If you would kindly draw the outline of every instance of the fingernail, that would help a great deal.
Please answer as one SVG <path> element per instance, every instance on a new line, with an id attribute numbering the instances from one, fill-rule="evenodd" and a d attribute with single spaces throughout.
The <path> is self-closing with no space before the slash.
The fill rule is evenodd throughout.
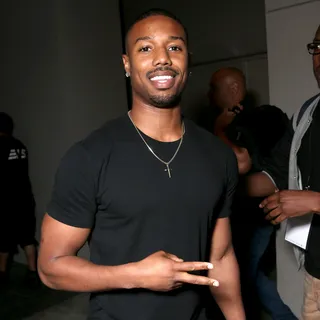
<path id="1" fill-rule="evenodd" d="M 213 269 L 213 264 L 209 263 L 208 262 L 207 268 L 209 269 Z"/>
<path id="2" fill-rule="evenodd" d="M 215 280 L 216 281 L 213 281 L 212 285 L 216 287 L 220 286 L 219 285 L 219 282 Z"/>

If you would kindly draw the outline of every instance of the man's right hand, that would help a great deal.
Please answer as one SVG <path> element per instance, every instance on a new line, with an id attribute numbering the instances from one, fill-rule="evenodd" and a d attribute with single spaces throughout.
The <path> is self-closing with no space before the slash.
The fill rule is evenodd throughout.
<path id="1" fill-rule="evenodd" d="M 213 264 L 206 262 L 185 262 L 176 256 L 163 251 L 159 251 L 138 262 L 136 266 L 139 273 L 138 280 L 139 284 L 138 287 L 155 291 L 164 291 L 164 292 L 176 289 L 186 283 L 190 284 L 212 286 L 219 286 L 219 282 L 217 280 L 208 278 L 209 277 L 194 275 L 187 272 L 213 269 Z"/>

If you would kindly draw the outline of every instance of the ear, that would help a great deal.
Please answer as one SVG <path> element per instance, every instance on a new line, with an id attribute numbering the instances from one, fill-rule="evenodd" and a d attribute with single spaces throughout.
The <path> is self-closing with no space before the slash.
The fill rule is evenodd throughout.
<path id="1" fill-rule="evenodd" d="M 123 54 L 122 57 L 124 68 L 126 73 L 130 74 L 129 75 L 131 74 L 130 61 L 129 56 L 127 54 Z"/>
<path id="2" fill-rule="evenodd" d="M 230 89 L 233 96 L 236 97 L 239 93 L 240 88 L 239 87 L 239 83 L 235 81 L 230 85 Z"/>

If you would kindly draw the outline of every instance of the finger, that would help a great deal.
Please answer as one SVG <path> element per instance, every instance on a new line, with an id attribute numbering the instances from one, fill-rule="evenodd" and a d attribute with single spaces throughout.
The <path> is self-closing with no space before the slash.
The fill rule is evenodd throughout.
<path id="1" fill-rule="evenodd" d="M 210 278 L 202 276 L 192 275 L 188 273 L 184 272 L 179 272 L 175 280 L 179 282 L 197 285 L 212 286 L 218 287 L 219 286 L 219 282 L 215 279 Z"/>
<path id="2" fill-rule="evenodd" d="M 271 211 L 279 207 L 280 203 L 277 201 L 272 201 L 268 203 L 263 209 L 264 213 L 268 214 Z"/>
<path id="3" fill-rule="evenodd" d="M 263 208 L 270 202 L 276 201 L 279 197 L 279 191 L 276 190 L 276 192 L 263 200 L 260 204 L 259 207 L 262 208 Z"/>
<path id="4" fill-rule="evenodd" d="M 273 220 L 278 217 L 278 216 L 282 214 L 282 209 L 279 207 L 271 211 L 266 215 L 265 219 L 268 220 Z"/>
<path id="5" fill-rule="evenodd" d="M 259 205 L 260 208 L 264 208 L 268 203 L 269 201 L 269 197 L 268 197 L 264 199 Z"/>
<path id="6" fill-rule="evenodd" d="M 186 272 L 196 271 L 203 270 L 208 270 L 213 269 L 213 265 L 211 263 L 205 262 L 181 262 L 174 265 L 174 269 L 177 271 Z"/>
<path id="7" fill-rule="evenodd" d="M 180 258 L 175 255 L 169 253 L 165 253 L 167 258 L 168 258 L 176 262 L 180 262 L 179 263 L 183 262 L 183 259 Z"/>
<path id="8" fill-rule="evenodd" d="M 281 214 L 273 220 L 270 222 L 274 225 L 275 225 L 279 224 L 284 221 L 287 217 L 283 214 Z"/>

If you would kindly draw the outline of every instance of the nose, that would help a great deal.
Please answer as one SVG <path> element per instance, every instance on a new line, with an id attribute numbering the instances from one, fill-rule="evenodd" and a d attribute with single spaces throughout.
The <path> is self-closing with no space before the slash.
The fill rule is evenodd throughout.
<path id="1" fill-rule="evenodd" d="M 172 65 L 172 63 L 169 52 L 168 51 L 166 48 L 160 48 L 158 49 L 157 49 L 154 56 L 153 65 L 156 66 L 161 65 L 163 66 L 168 65 Z"/>

